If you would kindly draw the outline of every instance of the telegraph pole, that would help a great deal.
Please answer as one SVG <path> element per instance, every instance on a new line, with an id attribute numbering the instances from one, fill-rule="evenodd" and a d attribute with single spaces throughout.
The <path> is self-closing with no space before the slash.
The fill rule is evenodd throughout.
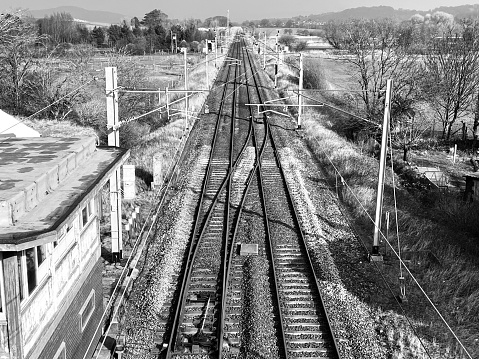
<path id="1" fill-rule="evenodd" d="M 216 27 L 214 31 L 215 36 L 215 40 L 214 44 L 215 50 L 214 48 L 215 54 L 215 68 L 217 68 L 217 34 Z"/>
<path id="2" fill-rule="evenodd" d="M 116 262 L 122 258 L 122 228 L 121 205 L 121 182 L 120 171 L 118 168 L 112 175 L 109 181 L 110 203 L 111 236 L 112 254 L 112 261 Z M 106 96 L 107 114 L 108 142 L 108 146 L 120 147 L 119 136 L 119 131 L 117 126 L 119 122 L 118 109 L 118 98 L 117 71 L 117 67 L 105 67 Z"/>
<path id="3" fill-rule="evenodd" d="M 383 205 L 384 183 L 387 148 L 387 140 L 389 129 L 392 85 L 392 80 L 387 80 L 386 96 L 383 122 L 382 129 L 381 150 L 379 167 L 378 182 L 377 196 L 375 220 L 373 243 L 372 252 L 370 258 L 371 261 L 382 261 L 383 257 L 379 252 L 379 243 L 381 224 L 382 209 Z"/>
<path id="4" fill-rule="evenodd" d="M 303 67 L 303 55 L 301 52 L 300 54 L 299 64 L 300 68 L 299 80 L 298 91 L 298 113 L 297 128 L 301 130 L 302 110 L 302 104 L 303 98 L 302 100 L 303 80 L 303 74 L 304 76 Z"/>
<path id="5" fill-rule="evenodd" d="M 276 35 L 275 52 L 276 50 L 275 59 L 276 59 L 275 64 L 274 84 L 275 89 L 277 86 L 277 80 L 279 68 L 279 45 L 278 40 L 279 34 L 279 30 L 278 30 Z"/>
<path id="6" fill-rule="evenodd" d="M 229 8 L 227 11 L 227 25 L 226 30 L 227 40 L 229 37 Z"/>

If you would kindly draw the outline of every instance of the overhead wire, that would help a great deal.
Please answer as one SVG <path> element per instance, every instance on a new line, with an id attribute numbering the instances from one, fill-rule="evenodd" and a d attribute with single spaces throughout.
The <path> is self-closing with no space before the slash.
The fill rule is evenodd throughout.
<path id="1" fill-rule="evenodd" d="M 433 307 L 436 312 L 448 329 L 455 339 L 459 344 L 469 358 L 472 359 L 472 357 L 467 350 L 460 339 L 459 339 L 454 331 L 450 326 L 431 300 L 422 287 L 412 275 L 408 268 L 406 266 L 406 270 L 412 277 L 412 278 L 421 291 L 426 297 L 427 299 Z M 399 245 L 399 226 L 397 206 L 397 201 L 394 176 L 393 174 L 392 178 L 393 190 L 393 194 L 395 211 L 396 229 L 397 233 L 398 243 Z M 393 151 L 391 131 L 389 131 L 389 138 L 391 153 L 391 170 L 394 175 Z M 398 254 L 396 254 L 400 260 L 400 266 L 404 264 L 400 256 L 400 247 L 398 247 Z M 401 276 L 402 274 L 402 268 L 401 270 Z"/>
<path id="2" fill-rule="evenodd" d="M 404 262 L 391 244 L 382 232 L 380 228 L 378 228 L 379 233 L 394 254 L 398 259 L 402 265 L 421 292 L 425 297 L 441 320 L 442 321 L 469 358 L 472 359 L 472 357 L 464 346 L 461 341 L 457 336 L 454 331 L 445 319 L 416 278 Z M 326 151 L 321 150 L 331 164 L 337 174 L 339 174 L 344 183 L 348 189 L 360 206 L 363 211 L 375 226 L 375 222 L 350 186 L 341 174 L 341 173 L 338 169 L 334 164 L 329 156 L 324 152 Z M 315 141 L 321 146 L 318 140 L 315 137 Z"/>

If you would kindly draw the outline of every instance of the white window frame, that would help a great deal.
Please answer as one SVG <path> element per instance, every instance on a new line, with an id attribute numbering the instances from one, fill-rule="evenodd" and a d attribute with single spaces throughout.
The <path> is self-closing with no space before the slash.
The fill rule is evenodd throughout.
<path id="1" fill-rule="evenodd" d="M 88 226 L 94 216 L 96 212 L 95 203 L 95 197 L 94 197 L 86 203 L 82 208 L 80 212 L 80 228 L 83 229 Z M 85 223 L 83 223 L 83 211 L 86 210 L 87 214 L 87 219 Z"/>
<path id="2" fill-rule="evenodd" d="M 4 285 L 4 281 L 3 262 L 3 255 L 1 251 L 0 253 L 0 294 L 1 298 L 2 310 L 0 313 L 0 321 L 6 321 L 6 315 L 5 313 L 6 309 L 5 294 Z"/>
<path id="3" fill-rule="evenodd" d="M 90 321 L 91 318 L 96 309 L 95 296 L 95 291 L 93 288 L 92 290 L 87 298 L 79 312 L 80 332 L 83 332 L 86 327 Z M 87 308 L 91 300 L 92 302 L 91 310 L 90 312 L 86 318 L 84 323 L 82 319 L 84 312 Z"/>
<path id="4" fill-rule="evenodd" d="M 20 251 L 21 261 L 22 288 L 19 289 L 23 294 L 23 298 L 21 301 L 22 303 L 27 302 L 28 298 L 32 297 L 45 279 L 49 273 L 49 262 L 51 259 L 51 244 L 46 242 L 45 246 L 46 254 L 46 258 L 39 267 L 38 262 L 38 257 L 37 246 L 33 247 L 34 257 L 35 274 L 36 278 L 36 284 L 31 293 L 29 293 L 28 286 L 27 264 L 26 261 L 26 250 Z"/>
<path id="5" fill-rule="evenodd" d="M 60 346 L 57 351 L 53 357 L 53 359 L 66 359 L 66 347 L 65 342 L 62 342 Z"/>

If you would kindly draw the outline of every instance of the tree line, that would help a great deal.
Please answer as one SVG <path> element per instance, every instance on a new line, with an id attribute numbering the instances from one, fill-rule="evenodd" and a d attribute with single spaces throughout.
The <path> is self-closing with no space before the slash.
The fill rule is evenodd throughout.
<path id="1" fill-rule="evenodd" d="M 380 123 L 383 115 L 384 99 L 387 79 L 393 79 L 394 87 L 391 109 L 391 117 L 394 129 L 407 129 L 403 134 L 402 145 L 406 155 L 407 151 L 424 131 L 419 120 L 426 111 L 433 120 L 432 127 L 440 126 L 443 139 L 450 140 L 454 124 L 468 116 L 475 118 L 473 127 L 474 145 L 477 140 L 479 123 L 479 23 L 474 20 L 457 20 L 445 13 L 438 13 L 430 17 L 413 16 L 409 21 L 397 22 L 390 19 L 376 20 L 353 20 L 327 23 L 323 29 L 325 38 L 336 50 L 337 55 L 350 66 L 352 77 L 359 87 L 358 101 L 348 101 L 369 122 L 354 121 L 355 130 L 370 127 L 372 123 Z"/>
<path id="2" fill-rule="evenodd" d="M 167 51 L 171 49 L 172 37 L 176 37 L 177 44 L 181 47 L 190 47 L 192 51 L 201 51 L 199 44 L 203 41 L 214 38 L 214 30 L 204 31 L 198 29 L 204 25 L 208 27 L 217 26 L 223 26 L 226 18 L 220 16 L 206 19 L 204 23 L 196 19 L 189 19 L 181 23 L 175 22 L 168 19 L 168 15 L 157 9 L 155 9 L 144 15 L 142 21 L 135 17 L 129 22 L 124 21 L 120 24 L 113 24 L 108 27 L 95 26 L 93 29 L 89 29 L 83 24 L 75 21 L 70 13 L 55 13 L 38 20 L 33 24 L 37 27 L 39 36 L 45 35 L 49 43 L 54 45 L 63 44 L 90 44 L 99 48 L 113 48 L 118 49 L 123 48 L 132 54 L 138 54 L 153 53 L 159 51 Z"/>
<path id="3" fill-rule="evenodd" d="M 92 82 L 92 74 L 89 65 L 96 54 L 95 47 L 111 46 L 116 51 L 108 51 L 105 56 L 121 70 L 124 80 L 133 86 L 141 86 L 136 82 L 144 79 L 145 75 L 134 71 L 135 65 L 126 55 L 152 53 L 159 50 L 171 50 L 171 34 L 175 34 L 179 48 L 189 46 L 192 51 L 200 51 L 204 38 L 214 38 L 214 32 L 199 31 L 199 21 L 189 20 L 179 24 L 168 21 L 168 16 L 159 10 L 153 10 L 145 15 L 142 20 L 134 18 L 131 26 L 125 23 L 104 28 L 97 27 L 89 30 L 83 25 L 75 22 L 70 14 L 60 13 L 37 20 L 30 18 L 21 12 L 0 14 L 0 108 L 16 115 L 30 115 L 51 104 L 46 110 L 42 112 L 42 117 L 60 120 L 67 118 L 74 119 L 81 117 L 98 119 L 102 116 L 90 116 L 83 110 L 82 114 L 78 113 L 79 105 L 87 103 L 92 99 L 92 87 L 96 89 L 99 83 Z M 209 18 L 211 24 L 222 24 L 221 19 Z M 130 82 L 126 74 L 132 74 Z M 86 83 L 90 83 L 89 87 L 81 87 Z M 128 106 L 129 111 L 136 106 Z M 76 91 L 79 87 L 84 90 Z"/>

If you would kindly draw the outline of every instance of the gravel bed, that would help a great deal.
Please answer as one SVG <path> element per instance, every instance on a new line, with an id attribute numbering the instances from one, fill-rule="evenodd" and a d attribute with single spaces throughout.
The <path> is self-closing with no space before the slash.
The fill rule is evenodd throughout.
<path id="1" fill-rule="evenodd" d="M 268 277 L 269 264 L 267 260 L 261 257 L 251 256 L 245 261 L 244 272 L 244 283 L 245 301 L 243 311 L 243 333 L 242 354 L 241 358 L 257 358 L 259 354 L 263 358 L 279 358 L 278 346 L 275 327 L 273 309 L 273 305 L 270 291 L 264 289 L 269 288 L 269 275 Z"/>
<path id="2" fill-rule="evenodd" d="M 147 252 L 143 272 L 136 281 L 132 292 L 126 307 L 126 314 L 124 319 L 123 328 L 127 336 L 126 340 L 129 344 L 124 359 L 150 359 L 151 355 L 145 348 L 151 349 L 155 347 L 153 341 L 157 335 L 159 325 L 153 326 L 155 319 L 162 317 L 162 307 L 167 300 L 171 300 L 170 291 L 176 283 L 173 277 L 181 268 L 184 252 L 190 237 L 198 195 L 194 193 L 192 189 L 200 185 L 206 165 L 210 150 L 209 146 L 202 146 L 195 157 L 195 166 L 188 171 L 191 175 L 187 177 L 188 181 L 170 201 L 165 209 L 164 214 L 156 229 L 159 236 L 153 238 Z M 139 327 L 138 323 L 149 323 L 148 327 Z M 131 343 L 136 343 L 134 347 Z"/>
<path id="3" fill-rule="evenodd" d="M 245 187 L 246 182 L 248 177 L 250 173 L 253 168 L 256 156 L 255 148 L 249 145 L 245 150 L 233 173 L 232 180 L 232 188 L 233 188 L 230 200 L 233 206 L 239 206 Z"/>
<path id="4" fill-rule="evenodd" d="M 291 191 L 300 222 L 305 233 L 305 238 L 310 256 L 317 276 L 324 303 L 334 332 L 338 340 L 338 349 L 342 358 L 382 358 L 386 357 L 386 351 L 381 345 L 374 326 L 373 316 L 368 307 L 355 296 L 345 288 L 328 245 L 346 236 L 351 237 L 352 233 L 347 233 L 347 225 L 338 226 L 345 223 L 341 213 L 335 202 L 330 198 L 326 198 L 320 212 L 315 208 L 304 179 L 311 174 L 303 166 L 301 160 L 296 156 L 296 152 L 287 147 L 288 140 L 285 135 L 282 140 L 287 143 L 279 151 L 281 164 Z M 323 207 L 327 208 L 333 207 L 326 212 L 322 211 Z"/>

